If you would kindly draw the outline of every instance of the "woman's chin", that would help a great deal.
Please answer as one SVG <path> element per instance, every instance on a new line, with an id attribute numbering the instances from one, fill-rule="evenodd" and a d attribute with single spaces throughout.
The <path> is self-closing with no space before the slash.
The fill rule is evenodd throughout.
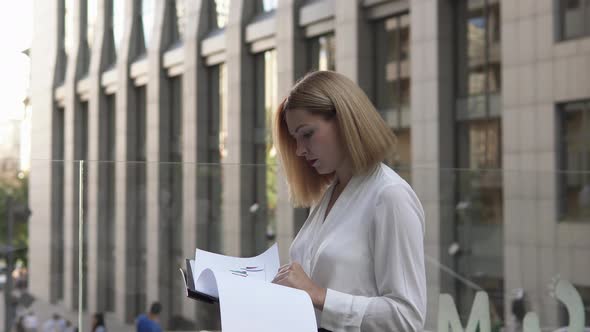
<path id="1" fill-rule="evenodd" d="M 327 170 L 321 167 L 316 167 L 318 168 L 314 168 L 317 173 L 321 175 L 325 175 L 333 173 L 333 171 Z"/>

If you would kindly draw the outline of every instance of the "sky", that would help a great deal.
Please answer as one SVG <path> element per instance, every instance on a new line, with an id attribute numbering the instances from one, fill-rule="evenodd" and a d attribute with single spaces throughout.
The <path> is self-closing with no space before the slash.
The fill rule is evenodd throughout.
<path id="1" fill-rule="evenodd" d="M 27 56 L 21 52 L 30 47 L 32 38 L 33 24 L 33 0 L 0 0 L 1 7 L 0 18 L 0 123 L 12 119 L 21 119 L 24 111 L 23 100 L 26 95 L 26 90 L 28 85 L 29 73 L 29 61 Z"/>
<path id="2" fill-rule="evenodd" d="M 22 51 L 31 47 L 33 24 L 33 0 L 0 0 L 1 7 L 0 16 L 0 158 L 20 158 L 19 170 L 28 170 L 30 163 L 30 117 L 21 123 L 19 127 L 14 127 L 14 120 L 23 120 L 25 113 L 24 101 L 29 83 L 29 58 Z M 14 143 L 20 141 L 18 150 L 14 150 Z"/>

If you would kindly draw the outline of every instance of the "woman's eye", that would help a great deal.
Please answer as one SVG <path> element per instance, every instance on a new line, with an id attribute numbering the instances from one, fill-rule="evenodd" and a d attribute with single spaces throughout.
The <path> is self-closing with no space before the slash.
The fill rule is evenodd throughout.
<path id="1" fill-rule="evenodd" d="M 303 135 L 304 138 L 310 138 L 313 134 L 315 132 L 311 131 L 309 132 L 308 132 L 304 134 Z"/>

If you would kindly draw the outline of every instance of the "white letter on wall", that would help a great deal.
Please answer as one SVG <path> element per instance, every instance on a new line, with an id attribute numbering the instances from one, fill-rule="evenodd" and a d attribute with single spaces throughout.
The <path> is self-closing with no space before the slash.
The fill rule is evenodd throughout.
<path id="1" fill-rule="evenodd" d="M 453 298 L 447 294 L 441 294 L 439 298 L 438 331 L 441 332 L 476 332 L 478 324 L 479 326 L 479 332 L 490 332 L 490 321 L 489 300 L 486 292 L 478 291 L 475 296 L 472 308 L 467 325 L 466 329 L 463 330 Z"/>

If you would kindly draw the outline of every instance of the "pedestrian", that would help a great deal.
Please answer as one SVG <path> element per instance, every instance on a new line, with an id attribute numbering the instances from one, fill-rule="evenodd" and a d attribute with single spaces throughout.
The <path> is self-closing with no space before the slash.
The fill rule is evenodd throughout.
<path id="1" fill-rule="evenodd" d="M 24 317 L 25 316 L 21 315 L 17 318 L 13 331 L 16 332 L 26 332 L 24 325 Z"/>
<path id="2" fill-rule="evenodd" d="M 295 206 L 312 208 L 310 214 L 290 247 L 290 264 L 281 267 L 273 282 L 306 291 L 309 295 L 315 308 L 320 330 L 343 331 L 423 331 L 426 312 L 426 280 L 424 260 L 424 246 L 425 222 L 423 208 L 417 196 L 407 182 L 383 162 L 391 155 L 395 146 L 395 136 L 362 90 L 344 75 L 330 71 L 317 71 L 308 74 L 297 82 L 279 106 L 274 122 L 274 139 L 287 180 L 292 200 Z"/>
<path id="3" fill-rule="evenodd" d="M 92 325 L 91 332 L 106 332 L 106 329 L 104 321 L 104 317 L 102 313 L 95 313 L 93 316 L 92 321 Z"/>
<path id="4" fill-rule="evenodd" d="M 153 302 L 150 307 L 149 313 L 139 315 L 136 321 L 136 332 L 162 332 L 160 324 L 160 315 L 162 308 L 160 302 Z"/>
<path id="5" fill-rule="evenodd" d="M 33 311 L 29 311 L 25 316 L 23 320 L 23 324 L 26 332 L 36 332 L 38 328 L 38 321 L 37 317 Z"/>
<path id="6" fill-rule="evenodd" d="M 51 318 L 44 322 L 41 329 L 44 332 L 64 332 L 65 328 L 65 323 L 64 321 L 58 313 L 54 313 Z"/>
<path id="7" fill-rule="evenodd" d="M 66 320 L 65 325 L 65 327 L 64 332 L 73 332 L 77 331 L 77 327 L 76 329 L 72 324 L 70 320 Z"/>

